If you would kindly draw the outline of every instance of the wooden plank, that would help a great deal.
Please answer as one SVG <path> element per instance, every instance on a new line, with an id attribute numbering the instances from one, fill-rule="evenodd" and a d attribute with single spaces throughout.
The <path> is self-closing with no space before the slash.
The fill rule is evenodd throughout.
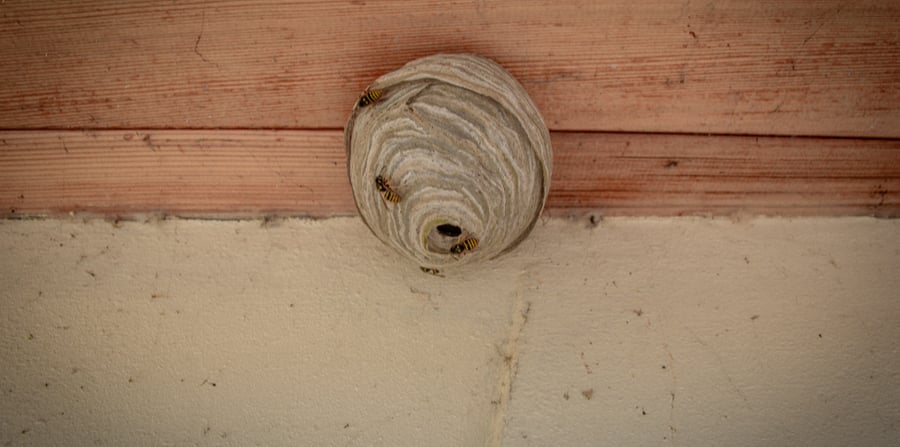
<path id="1" fill-rule="evenodd" d="M 4 216 L 39 213 L 91 212 L 114 215 L 148 212 L 196 216 L 235 216 L 268 213 L 321 216 L 355 213 L 347 176 L 342 134 L 335 131 L 278 132 L 274 131 L 60 131 L 0 131 L 0 183 Z"/>
<path id="2" fill-rule="evenodd" d="M 186 216 L 235 217 L 265 214 L 326 216 L 356 214 L 347 180 L 342 135 L 340 131 L 248 131 L 175 130 L 107 131 L 0 131 L 0 217 L 75 212 L 89 212 L 116 215 L 156 212 Z M 554 175 L 548 206 L 549 213 L 563 214 L 590 210 L 605 215 L 662 215 L 755 213 L 783 215 L 900 215 L 900 141 L 894 140 L 640 134 L 566 133 L 553 133 Z"/>
<path id="3" fill-rule="evenodd" d="M 550 208 L 567 212 L 600 208 L 605 215 L 680 215 L 703 214 L 723 215 L 737 213 L 781 215 L 861 215 L 900 216 L 900 141 L 777 137 L 562 133 L 554 135 L 554 159 L 559 163 L 554 175 L 549 203 Z"/>
<path id="4" fill-rule="evenodd" d="M 417 57 L 439 52 L 477 52 L 501 62 L 525 85 L 553 130 L 662 132 L 875 137 L 900 137 L 900 6 L 897 2 L 824 0 L 806 1 L 637 2 L 630 0 L 552 2 L 515 0 L 439 2 L 432 0 L 364 2 L 236 0 L 165 2 L 154 0 L 8 0 L 0 3 L 0 55 L 0 128 L 62 129 L 68 128 L 341 128 L 358 93 L 377 76 Z"/>

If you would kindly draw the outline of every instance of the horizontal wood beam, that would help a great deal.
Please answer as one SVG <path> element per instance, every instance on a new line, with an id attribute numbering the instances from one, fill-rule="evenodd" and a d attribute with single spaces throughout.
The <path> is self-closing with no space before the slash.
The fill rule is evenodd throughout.
<path id="1" fill-rule="evenodd" d="M 142 128 L 341 128 L 358 93 L 378 76 L 413 59 L 438 52 L 476 52 L 499 61 L 518 78 L 533 97 L 551 130 L 660 132 L 900 138 L 900 40 L 897 32 L 900 10 L 895 1 L 798 1 L 642 2 L 622 0 L 454 2 L 451 6 L 431 0 L 376 2 L 186 1 L 182 2 L 90 0 L 11 0 L 0 3 L 0 129 Z"/>
<path id="2" fill-rule="evenodd" d="M 356 214 L 347 178 L 342 132 L 338 131 L 195 130 L 0 131 L 0 217 L 86 212 L 123 216 L 154 212 L 185 216 L 238 217 L 265 214 L 323 216 Z M 900 141 L 895 140 L 556 132 L 552 134 L 555 171 L 547 211 L 558 214 L 590 210 L 605 215 L 671 215 L 752 213 L 783 215 L 861 215 L 900 216 Z"/>

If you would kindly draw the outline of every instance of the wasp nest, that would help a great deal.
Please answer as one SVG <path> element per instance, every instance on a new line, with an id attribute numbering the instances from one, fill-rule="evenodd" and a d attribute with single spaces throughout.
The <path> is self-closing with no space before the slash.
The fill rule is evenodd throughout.
<path id="1" fill-rule="evenodd" d="M 376 80 L 357 102 L 345 130 L 349 175 L 355 201 L 362 219 L 379 239 L 415 261 L 425 271 L 435 273 L 441 268 L 495 257 L 513 248 L 528 235 L 540 214 L 550 186 L 552 155 L 549 133 L 537 109 L 522 86 L 498 64 L 476 54 L 433 55 L 416 60 Z"/>

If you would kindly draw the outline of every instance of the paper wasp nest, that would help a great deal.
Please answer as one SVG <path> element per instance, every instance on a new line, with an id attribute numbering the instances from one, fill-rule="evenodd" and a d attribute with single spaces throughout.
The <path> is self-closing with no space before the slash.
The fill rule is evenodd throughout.
<path id="1" fill-rule="evenodd" d="M 550 185 L 552 154 L 549 133 L 538 111 L 521 85 L 499 65 L 488 59 L 472 54 L 441 54 L 418 59 L 376 80 L 356 104 L 345 130 L 349 175 L 355 201 L 362 219 L 379 239 L 415 261 L 419 266 L 437 269 L 495 257 L 513 248 L 527 236 L 541 213 Z"/>

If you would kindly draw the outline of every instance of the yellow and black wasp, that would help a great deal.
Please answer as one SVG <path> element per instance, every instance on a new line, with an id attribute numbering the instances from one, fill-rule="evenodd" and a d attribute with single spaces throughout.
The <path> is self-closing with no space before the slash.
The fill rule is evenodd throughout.
<path id="1" fill-rule="evenodd" d="M 388 180 L 379 174 L 375 179 L 376 189 L 381 193 L 385 200 L 389 202 L 396 203 L 400 201 L 401 199 L 400 195 L 395 192 L 391 187 Z"/>
<path id="2" fill-rule="evenodd" d="M 419 268 L 422 272 L 430 274 L 435 276 L 444 277 L 441 274 L 439 269 L 426 267 L 423 266 Z"/>
<path id="3" fill-rule="evenodd" d="M 465 253 L 465 252 L 474 250 L 478 246 L 479 242 L 479 239 L 469 237 L 454 245 L 450 249 L 450 253 L 456 255 L 460 255 Z"/>
<path id="4" fill-rule="evenodd" d="M 359 107 L 364 107 L 373 104 L 383 95 L 384 91 L 381 89 L 367 89 L 361 96 L 359 99 L 358 104 Z"/>

